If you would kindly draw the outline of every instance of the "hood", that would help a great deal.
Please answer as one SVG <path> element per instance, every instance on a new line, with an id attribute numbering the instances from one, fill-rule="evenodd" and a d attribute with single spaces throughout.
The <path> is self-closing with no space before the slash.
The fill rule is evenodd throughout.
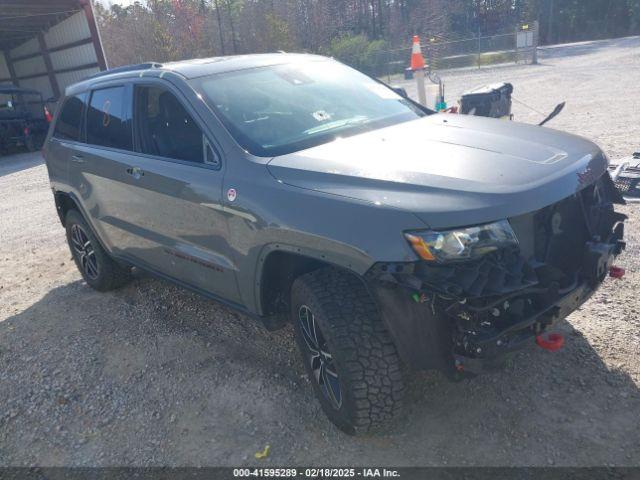
<path id="1" fill-rule="evenodd" d="M 432 229 L 476 224 L 528 213 L 566 198 L 594 181 L 607 170 L 607 159 L 595 144 L 580 137 L 542 127 L 495 119 L 463 115 L 439 114 L 338 140 L 305 150 L 274 158 L 267 164 L 271 174 L 286 184 L 369 202 L 375 205 L 395 208 L 413 212 Z"/>

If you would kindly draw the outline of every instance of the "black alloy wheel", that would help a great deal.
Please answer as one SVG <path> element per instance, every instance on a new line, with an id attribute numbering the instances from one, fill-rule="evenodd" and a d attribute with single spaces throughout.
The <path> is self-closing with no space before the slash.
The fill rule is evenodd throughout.
<path id="1" fill-rule="evenodd" d="M 95 250 L 87 234 L 81 226 L 75 223 L 71 228 L 71 244 L 81 269 L 86 276 L 92 280 L 96 280 L 99 275 L 99 267 Z"/>
<path id="2" fill-rule="evenodd" d="M 316 381 L 325 397 L 336 410 L 339 410 L 342 404 L 342 393 L 339 380 L 339 377 L 334 364 L 332 355 L 328 348 L 327 343 L 316 321 L 312 311 L 306 304 L 299 307 L 298 315 L 298 319 L 305 343 L 307 348 L 306 355 L 309 362 Z"/>
<path id="3" fill-rule="evenodd" d="M 65 214 L 65 227 L 68 244 L 75 263 L 83 278 L 89 286 L 99 291 L 109 291 L 125 285 L 130 279 L 130 268 L 123 264 L 117 263 L 105 250 L 91 228 L 77 210 L 71 209 Z"/>

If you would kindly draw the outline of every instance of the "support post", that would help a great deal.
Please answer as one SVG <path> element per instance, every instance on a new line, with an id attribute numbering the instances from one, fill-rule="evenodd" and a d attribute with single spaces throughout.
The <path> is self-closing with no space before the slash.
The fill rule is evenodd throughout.
<path id="1" fill-rule="evenodd" d="M 18 87 L 20 86 L 18 78 L 16 74 L 12 58 L 11 60 L 10 50 L 6 49 L 3 51 L 8 70 L 10 75 L 11 81 L 14 85 Z"/>
<path id="2" fill-rule="evenodd" d="M 419 101 L 420 105 L 426 106 L 425 77 L 424 71 L 425 69 L 425 63 L 424 58 L 422 55 L 419 35 L 414 35 L 412 42 L 412 49 L 410 67 L 413 72 L 416 79 Z"/>
<path id="3" fill-rule="evenodd" d="M 92 6 L 90 0 L 80 0 L 80 4 L 84 11 L 87 22 L 90 32 L 96 55 L 98 65 L 101 70 L 106 70 L 108 67 L 102 46 L 100 37 Z"/>
<path id="4" fill-rule="evenodd" d="M 385 53 L 386 66 L 387 74 L 387 83 L 391 84 L 391 73 L 392 75 L 391 68 L 391 53 L 388 49 Z"/>
<path id="5" fill-rule="evenodd" d="M 424 106 L 427 106 L 426 102 L 425 79 L 424 68 L 415 71 L 414 74 L 416 79 L 419 103 Z"/>
<path id="6" fill-rule="evenodd" d="M 60 89 L 55 72 L 54 71 L 50 55 L 48 51 L 44 35 L 41 31 L 38 35 L 38 39 L 42 57 L 44 61 L 54 98 L 58 99 L 60 96 Z"/>
<path id="7" fill-rule="evenodd" d="M 539 33 L 539 21 L 537 20 L 535 21 L 534 22 L 533 41 L 533 45 L 532 64 L 535 64 L 534 65 L 538 64 L 538 55 Z"/>

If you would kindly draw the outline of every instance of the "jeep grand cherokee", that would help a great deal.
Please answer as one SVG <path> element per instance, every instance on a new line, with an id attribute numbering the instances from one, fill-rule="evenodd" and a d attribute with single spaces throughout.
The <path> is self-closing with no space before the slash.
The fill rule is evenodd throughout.
<path id="1" fill-rule="evenodd" d="M 346 432 L 359 433 L 387 422 L 397 411 L 403 394 L 403 367 L 442 370 L 453 375 L 474 374 L 491 367 L 509 352 L 543 338 L 550 327 L 586 301 L 602 282 L 622 248 L 624 216 L 614 211 L 613 203 L 622 203 L 607 172 L 607 158 L 595 144 L 576 136 L 536 126 L 465 115 L 434 114 L 375 80 L 332 60 L 309 55 L 269 54 L 195 60 L 169 64 L 144 64 L 108 71 L 69 87 L 44 149 L 56 204 L 73 256 L 86 283 L 100 291 L 123 286 L 135 266 L 225 303 L 275 329 L 291 322 L 314 390 L 329 419 Z"/>

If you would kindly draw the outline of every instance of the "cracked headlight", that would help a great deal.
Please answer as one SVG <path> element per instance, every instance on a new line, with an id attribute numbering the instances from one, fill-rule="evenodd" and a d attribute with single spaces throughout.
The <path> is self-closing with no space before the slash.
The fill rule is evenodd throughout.
<path id="1" fill-rule="evenodd" d="M 404 235 L 417 255 L 423 260 L 445 262 L 473 259 L 505 247 L 518 247 L 518 242 L 516 236 L 507 220 L 502 220 L 487 224 L 464 228 L 442 231 L 420 231 L 406 232 Z"/>

